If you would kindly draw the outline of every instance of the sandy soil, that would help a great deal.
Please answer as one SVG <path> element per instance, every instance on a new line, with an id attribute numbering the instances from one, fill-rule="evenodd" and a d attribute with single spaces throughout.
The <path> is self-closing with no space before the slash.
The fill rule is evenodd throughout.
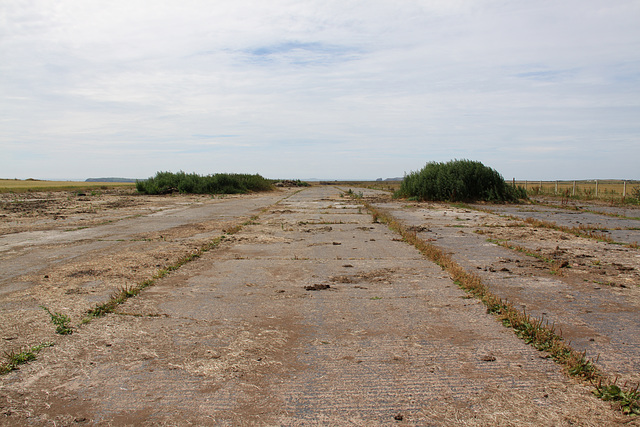
<path id="1" fill-rule="evenodd" d="M 337 189 L 329 186 L 223 199 L 189 196 L 145 197 L 124 193 L 78 196 L 72 194 L 32 196 L 31 209 L 19 209 L 10 197 L 0 204 L 2 219 L 0 242 L 1 349 L 11 352 L 49 340 L 56 345 L 42 350 L 36 360 L 0 378 L 0 422 L 4 425 L 589 425 L 640 425 L 637 419 L 624 418 L 607 403 L 594 398 L 590 387 L 567 377 L 559 367 L 498 323 L 477 301 L 468 298 L 441 269 L 424 258 Z M 565 333 L 585 337 L 576 343 L 608 351 L 603 366 L 635 381 L 638 364 L 638 250 L 605 244 L 543 229 L 529 230 L 497 215 L 441 205 L 394 202 L 383 193 L 363 189 L 364 195 L 401 219 L 424 237 L 452 252 L 465 267 L 481 273 L 491 286 L 527 308 L 568 324 Z M 119 287 L 141 281 L 240 223 L 245 226 L 202 257 L 185 265 L 106 316 L 80 326 L 82 314 Z M 553 274 L 545 261 L 486 242 L 487 237 L 504 239 L 568 264 Z M 71 336 L 58 336 L 40 304 L 70 315 L 76 330 Z M 58 199 L 40 205 L 37 199 Z"/>

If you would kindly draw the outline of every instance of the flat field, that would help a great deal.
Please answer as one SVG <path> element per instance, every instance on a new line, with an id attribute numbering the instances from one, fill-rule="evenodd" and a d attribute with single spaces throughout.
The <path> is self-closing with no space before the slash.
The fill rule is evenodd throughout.
<path id="1" fill-rule="evenodd" d="M 114 188 L 134 188 L 136 183 L 122 183 L 100 182 L 68 181 L 55 181 L 33 180 L 0 179 L 0 193 L 44 192 L 59 191 L 76 191 L 89 190 L 87 191 L 104 190 Z"/>
<path id="2" fill-rule="evenodd" d="M 0 376 L 0 425 L 169 425 L 177 420 L 196 425 L 585 425 L 640 425 L 639 419 L 622 415 L 615 404 L 595 398 L 593 385 L 566 374 L 564 367 L 522 340 L 454 282 L 450 275 L 369 213 L 363 201 L 389 214 L 421 239 L 443 250 L 468 272 L 477 275 L 490 291 L 511 302 L 516 308 L 555 325 L 572 347 L 592 358 L 603 373 L 629 385 L 640 382 L 640 258 L 637 247 L 640 212 L 628 207 L 613 216 L 597 213 L 599 206 L 588 204 L 560 207 L 533 205 L 460 205 L 392 200 L 389 191 L 339 184 L 279 189 L 269 193 L 215 197 L 184 195 L 144 196 L 131 189 L 111 189 L 80 195 L 75 191 L 0 194 L 0 353 L 8 357 L 33 352 L 34 360 Z M 89 313 L 144 283 L 141 293 L 117 303 L 96 318 Z M 52 321 L 65 315 L 73 334 L 59 335 Z M 610 235 L 609 241 L 572 232 L 573 228 Z M 530 217 L 565 228 L 526 221 Z"/>
<path id="3" fill-rule="evenodd" d="M 561 195 L 566 194 L 570 196 L 578 196 L 588 198 L 592 198 L 618 200 L 624 195 L 629 197 L 640 189 L 640 181 L 629 181 L 625 182 L 621 180 L 598 180 L 596 185 L 596 180 L 579 180 L 575 181 L 565 180 L 559 181 L 515 181 L 516 185 L 525 187 L 531 193 L 549 195 Z"/>

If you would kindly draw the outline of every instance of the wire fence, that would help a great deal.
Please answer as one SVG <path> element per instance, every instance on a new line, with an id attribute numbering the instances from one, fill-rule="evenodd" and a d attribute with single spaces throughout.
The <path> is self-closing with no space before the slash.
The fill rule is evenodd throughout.
<path id="1" fill-rule="evenodd" d="M 558 195 L 569 197 L 604 198 L 629 197 L 639 198 L 640 193 L 640 181 L 634 180 L 567 180 L 543 181 L 517 180 L 514 178 L 512 182 L 517 186 L 522 186 L 530 194 L 539 195 Z"/>

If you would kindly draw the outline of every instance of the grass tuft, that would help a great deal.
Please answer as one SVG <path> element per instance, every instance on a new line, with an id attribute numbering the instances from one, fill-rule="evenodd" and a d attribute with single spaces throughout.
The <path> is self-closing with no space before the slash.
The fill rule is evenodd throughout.
<path id="1" fill-rule="evenodd" d="M 633 389 L 624 389 L 616 385 L 615 382 L 605 385 L 598 383 L 593 393 L 602 400 L 615 402 L 616 405 L 620 411 L 627 415 L 640 415 L 640 393 L 637 386 Z"/>
<path id="2" fill-rule="evenodd" d="M 46 342 L 23 350 L 17 353 L 15 352 L 5 352 L 5 362 L 0 363 L 0 375 L 6 374 L 14 370 L 18 369 L 19 365 L 27 363 L 31 361 L 36 360 L 37 356 L 36 355 L 44 348 L 53 346 L 54 344 L 50 342 Z"/>

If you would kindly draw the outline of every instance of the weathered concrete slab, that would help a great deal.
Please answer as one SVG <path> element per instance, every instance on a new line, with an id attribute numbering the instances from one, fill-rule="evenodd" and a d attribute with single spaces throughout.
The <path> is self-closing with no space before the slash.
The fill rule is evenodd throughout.
<path id="1" fill-rule="evenodd" d="M 610 425 L 622 420 L 607 403 L 597 400 L 589 390 L 564 376 L 560 368 L 506 330 L 475 300 L 467 298 L 441 269 L 427 260 L 383 226 L 373 222 L 331 187 L 314 187 L 290 197 L 217 247 L 120 307 L 117 313 L 98 319 L 43 353 L 38 361 L 2 378 L 4 422 L 8 424 L 90 423 L 100 425 L 444 425 Z M 348 204 L 342 213 L 343 204 L 328 208 L 326 202 Z"/>
<path id="2" fill-rule="evenodd" d="M 290 189 L 269 193 L 219 199 L 190 196 L 161 197 L 138 207 L 127 202 L 122 210 L 115 209 L 94 214 L 100 216 L 100 222 L 89 226 L 72 227 L 86 222 L 86 213 L 67 214 L 64 222 L 48 219 L 31 226 L 34 230 L 0 235 L 0 353 L 18 351 L 24 347 L 55 339 L 48 316 L 40 306 L 45 306 L 56 312 L 63 312 L 78 323 L 86 311 L 97 304 L 105 302 L 116 291 L 152 277 L 161 268 L 168 266 L 221 235 L 229 227 L 240 223 L 294 191 Z M 30 217 L 19 220 L 29 223 Z"/>
<path id="3" fill-rule="evenodd" d="M 634 384 L 640 382 L 640 315 L 640 287 L 637 278 L 638 255 L 636 250 L 575 237 L 575 245 L 559 232 L 510 227 L 509 221 L 490 214 L 448 206 L 436 209 L 430 204 L 406 210 L 398 203 L 382 203 L 377 206 L 388 210 L 406 225 L 414 227 L 420 237 L 443 249 L 468 271 L 479 275 L 493 292 L 534 316 L 547 319 L 550 324 L 554 324 L 572 346 L 594 360 L 611 375 Z M 541 259 L 487 242 L 487 237 L 495 234 L 495 238 L 517 237 L 508 242 L 513 245 L 521 246 L 542 257 L 554 258 L 554 253 L 567 262 L 566 267 L 552 272 L 553 265 Z M 586 256 L 592 257 L 593 261 L 588 263 L 593 269 L 606 265 L 624 267 L 634 274 L 631 281 L 616 278 L 625 288 L 603 284 L 610 272 L 617 275 L 616 269 L 596 270 L 595 274 L 580 271 L 588 266 L 575 263 Z M 491 207 L 497 212 L 515 212 L 517 207 Z M 610 221 L 610 217 L 603 217 L 602 222 Z M 520 215 L 531 215 L 527 210 Z"/>

